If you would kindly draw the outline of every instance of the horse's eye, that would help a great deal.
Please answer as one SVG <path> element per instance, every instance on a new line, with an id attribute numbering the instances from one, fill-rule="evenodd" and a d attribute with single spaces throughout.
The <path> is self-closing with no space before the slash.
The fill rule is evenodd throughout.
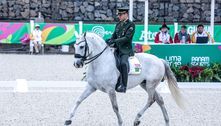
<path id="1" fill-rule="evenodd" d="M 83 49 L 84 47 L 85 46 L 80 46 L 80 49 Z"/>

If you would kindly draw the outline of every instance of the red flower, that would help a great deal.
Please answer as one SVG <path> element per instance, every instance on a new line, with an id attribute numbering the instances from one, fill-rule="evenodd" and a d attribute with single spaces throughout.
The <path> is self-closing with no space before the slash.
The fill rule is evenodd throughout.
<path id="1" fill-rule="evenodd" d="M 186 65 L 181 67 L 180 66 L 180 70 L 184 70 L 188 71 L 189 69 L 190 68 Z"/>
<path id="2" fill-rule="evenodd" d="M 192 78 L 194 78 L 198 76 L 203 70 L 203 68 L 199 66 L 194 66 L 190 68 L 189 69 L 189 73 L 191 74 Z"/>

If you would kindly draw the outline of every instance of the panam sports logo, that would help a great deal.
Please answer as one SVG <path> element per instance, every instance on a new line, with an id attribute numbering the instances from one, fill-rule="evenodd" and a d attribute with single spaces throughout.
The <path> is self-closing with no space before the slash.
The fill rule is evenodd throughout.
<path id="1" fill-rule="evenodd" d="M 105 35 L 112 35 L 112 32 L 110 31 L 106 31 L 103 26 L 95 26 L 92 28 L 92 32 L 96 33 L 98 35 L 103 38 Z"/>

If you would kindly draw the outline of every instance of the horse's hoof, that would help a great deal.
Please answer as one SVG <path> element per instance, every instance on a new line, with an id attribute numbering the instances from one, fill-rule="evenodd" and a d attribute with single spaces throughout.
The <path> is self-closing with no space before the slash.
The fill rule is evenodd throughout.
<path id="1" fill-rule="evenodd" d="M 139 126 L 140 122 L 141 121 L 135 121 L 134 124 L 134 126 Z"/>
<path id="2" fill-rule="evenodd" d="M 65 122 L 65 126 L 69 125 L 73 122 L 70 120 L 66 120 Z"/>

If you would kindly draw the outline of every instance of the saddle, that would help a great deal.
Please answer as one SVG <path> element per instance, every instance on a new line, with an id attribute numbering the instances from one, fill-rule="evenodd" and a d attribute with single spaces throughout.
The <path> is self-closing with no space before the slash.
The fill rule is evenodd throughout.
<path id="1" fill-rule="evenodd" d="M 128 72 L 129 75 L 134 74 L 140 74 L 141 72 L 141 68 L 142 68 L 140 63 L 138 59 L 136 58 L 138 57 L 132 56 L 131 57 L 130 56 L 128 60 L 129 64 L 129 74 Z"/>
<path id="2" fill-rule="evenodd" d="M 128 75 L 134 75 L 142 73 L 141 72 L 142 67 L 139 60 L 138 61 L 137 57 L 133 56 L 130 56 L 128 59 Z M 117 57 L 115 53 L 115 58 L 117 67 L 119 70 L 120 66 L 120 61 L 118 57 Z"/>

